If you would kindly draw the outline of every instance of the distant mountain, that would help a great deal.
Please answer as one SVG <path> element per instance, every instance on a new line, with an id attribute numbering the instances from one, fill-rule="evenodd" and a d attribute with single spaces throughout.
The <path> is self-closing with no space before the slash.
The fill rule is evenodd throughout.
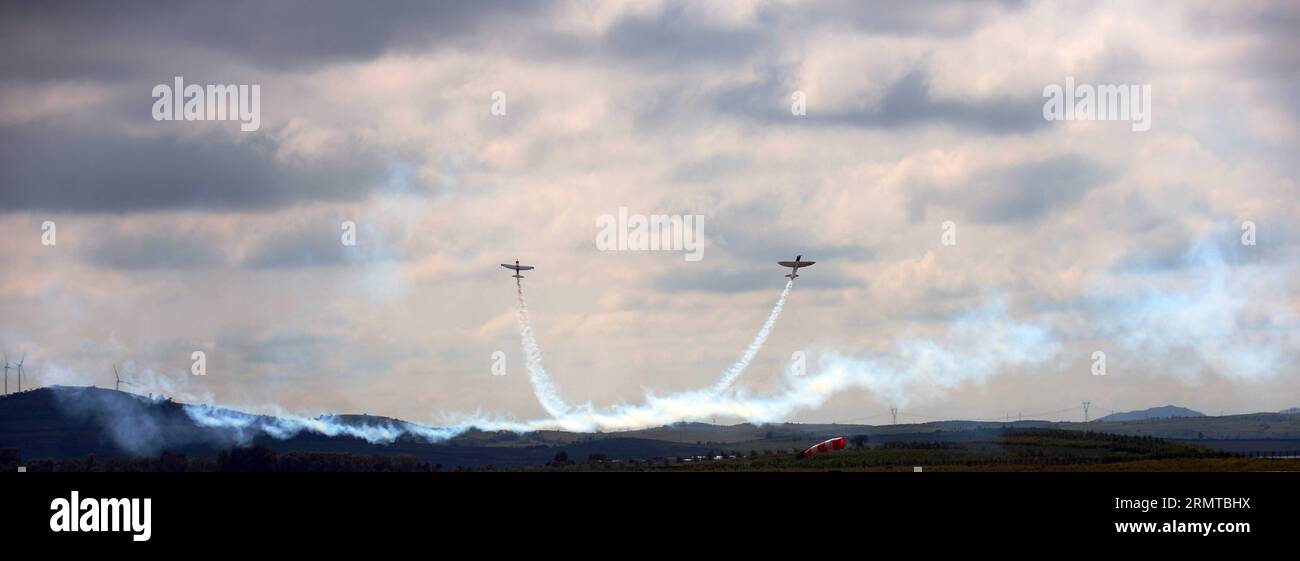
<path id="1" fill-rule="evenodd" d="M 701 427 L 690 428 L 681 442 L 651 439 L 627 433 L 592 435 L 573 433 L 494 433 L 472 430 L 436 444 L 405 433 L 390 442 L 373 442 L 343 434 L 326 435 L 308 430 L 295 430 L 277 437 L 255 429 L 218 427 L 199 422 L 206 417 L 237 416 L 250 426 L 287 427 L 283 419 L 214 407 L 196 409 L 168 399 L 152 399 L 126 392 L 100 388 L 54 386 L 0 396 L 0 449 L 16 449 L 21 459 L 71 459 L 93 454 L 100 458 L 154 457 L 164 451 L 194 456 L 211 456 L 235 446 L 262 445 L 280 453 L 313 452 L 392 455 L 408 455 L 447 467 L 518 466 L 545 464 L 561 452 L 578 461 L 594 456 L 619 459 L 705 455 L 721 447 L 697 442 Z M 329 417 L 335 423 L 381 430 L 414 425 L 402 420 L 370 415 L 340 415 Z"/>
<path id="2" fill-rule="evenodd" d="M 1095 422 L 1114 422 L 1133 421 L 1153 419 L 1183 418 L 1188 417 L 1205 417 L 1203 413 L 1177 406 L 1168 405 L 1140 410 L 1116 413 L 1099 418 Z"/>
<path id="3" fill-rule="evenodd" d="M 563 453 L 571 462 L 596 457 L 618 460 L 706 456 L 767 451 L 789 453 L 834 436 L 868 435 L 872 446 L 900 442 L 956 442 L 995 438 L 1006 430 L 1057 429 L 1226 443 L 1258 442 L 1265 450 L 1291 449 L 1282 440 L 1300 441 L 1300 415 L 1265 413 L 1212 417 L 1184 408 L 1169 406 L 1107 416 L 1089 423 L 1037 421 L 944 421 L 897 425 L 807 424 L 787 423 L 760 425 L 742 423 L 726 426 L 692 421 L 632 431 L 588 433 L 547 430 L 523 433 L 468 430 L 448 440 L 432 442 L 408 433 L 372 442 L 349 434 L 398 433 L 439 429 L 374 415 L 337 414 L 308 419 L 249 414 L 219 407 L 195 406 L 108 389 L 54 386 L 0 396 L 0 458 L 14 454 L 23 461 L 46 459 L 122 458 L 157 457 L 164 451 L 195 457 L 213 457 L 236 446 L 261 445 L 283 455 L 302 452 L 416 457 L 427 463 L 452 468 L 541 466 Z M 236 422 L 213 423 L 218 418 Z"/>
<path id="4" fill-rule="evenodd" d="M 1300 413 L 1300 407 L 1294 407 L 1285 409 L 1278 413 L 1285 414 L 1296 414 Z"/>

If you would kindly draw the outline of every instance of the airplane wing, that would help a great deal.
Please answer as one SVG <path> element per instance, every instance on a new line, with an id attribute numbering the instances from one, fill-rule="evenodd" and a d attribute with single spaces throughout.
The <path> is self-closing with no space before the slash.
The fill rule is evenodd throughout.
<path id="1" fill-rule="evenodd" d="M 778 261 L 779 265 L 787 267 L 797 267 L 805 265 L 803 262 L 789 261 Z"/>
<path id="2" fill-rule="evenodd" d="M 522 265 L 517 268 L 517 270 L 530 270 L 535 269 L 533 268 L 535 267 L 531 266 Z"/>

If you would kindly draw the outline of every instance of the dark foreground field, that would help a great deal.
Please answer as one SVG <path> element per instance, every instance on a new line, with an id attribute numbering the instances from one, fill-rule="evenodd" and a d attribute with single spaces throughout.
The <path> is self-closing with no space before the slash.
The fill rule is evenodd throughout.
<path id="1" fill-rule="evenodd" d="M 330 436 L 304 431 L 278 439 L 255 431 L 211 427 L 195 421 L 185 404 L 99 388 L 51 387 L 0 397 L 0 471 L 199 471 L 203 472 L 474 471 L 896 471 L 921 467 L 926 471 L 1216 471 L 1297 470 L 1300 461 L 1269 457 L 1300 457 L 1300 415 L 1280 413 L 1090 422 L 1019 421 L 1015 422 L 950 421 L 889 425 L 818 424 L 724 425 L 688 423 L 617 433 L 576 433 L 550 430 L 527 433 L 468 431 L 446 441 L 431 442 L 407 434 L 384 443 L 340 435 Z M 795 453 L 824 439 L 844 435 L 852 444 L 848 450 L 796 461 Z M 332 416 L 333 422 L 361 426 L 408 427 L 406 421 L 361 415 Z"/>
<path id="2" fill-rule="evenodd" d="M 927 472 L 976 471 L 1130 471 L 1143 472 L 1300 471 L 1300 460 L 1240 456 L 1195 445 L 1153 438 L 1049 429 L 1025 429 L 955 442 L 892 442 L 876 445 L 859 440 L 859 446 L 803 459 L 785 451 L 722 451 L 719 455 L 617 460 L 596 453 L 578 461 L 562 451 L 545 464 L 533 466 L 461 468 L 430 463 L 411 455 L 337 453 L 333 452 L 278 452 L 264 446 L 235 447 L 212 456 L 192 457 L 168 451 L 155 458 L 117 458 L 101 459 L 92 454 L 79 459 L 21 461 L 15 449 L 0 450 L 0 470 L 13 471 L 20 465 L 33 472 L 402 472 L 481 471 L 647 472 L 656 471 L 732 472 L 813 471 L 860 471 L 867 472 L 914 471 L 918 467 Z"/>
<path id="3" fill-rule="evenodd" d="M 1172 442 L 1152 437 L 1139 437 L 1090 432 L 1046 429 L 1025 429 L 994 433 L 982 438 L 945 442 L 890 442 L 876 446 L 867 443 L 862 446 L 801 459 L 791 454 L 755 453 L 701 459 L 695 458 L 655 464 L 637 463 L 586 462 L 569 466 L 552 466 L 548 469 L 600 470 L 615 469 L 708 471 L 913 471 L 918 467 L 927 471 L 1300 471 L 1300 460 L 1244 457 L 1191 444 Z"/>

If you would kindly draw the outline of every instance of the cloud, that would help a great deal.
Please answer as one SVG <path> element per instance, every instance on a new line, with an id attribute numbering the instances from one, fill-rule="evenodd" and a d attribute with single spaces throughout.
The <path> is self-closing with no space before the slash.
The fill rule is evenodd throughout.
<path id="1" fill-rule="evenodd" d="M 536 333 L 565 397 L 605 407 L 706 384 L 743 346 L 784 272 L 773 262 L 801 255 L 818 263 L 803 273 L 780 322 L 739 389 L 761 394 L 794 349 L 827 348 L 846 357 L 880 357 L 910 332 L 918 341 L 941 333 L 988 293 L 1006 294 L 1007 317 L 1041 326 L 1064 346 L 1059 358 L 1032 371 L 971 377 L 983 390 L 950 392 L 936 408 L 1053 410 L 1088 397 L 1133 409 L 1190 395 L 1206 408 L 1289 407 L 1276 401 L 1300 392 L 1295 372 L 1233 366 L 1254 344 L 1287 365 L 1297 342 L 1263 332 L 1292 326 L 1269 308 L 1300 315 L 1296 276 L 1296 143 L 1292 7 L 1279 2 L 1245 6 L 1160 4 L 1138 19 L 1122 2 L 1072 6 L 1010 2 L 728 2 L 388 3 L 381 9 L 359 3 L 289 2 L 210 5 L 6 3 L 0 14 L 0 246 L 14 275 L 0 275 L 3 342 L 102 382 L 107 362 L 135 358 L 141 367 L 183 373 L 191 349 L 209 349 L 214 374 L 194 382 L 225 403 L 280 404 L 289 409 L 370 411 L 420 420 L 455 411 L 526 419 L 540 411 L 523 375 L 491 376 L 486 359 L 499 349 L 518 361 L 510 330 L 482 329 L 510 310 L 514 286 L 497 264 L 519 258 L 539 266 L 526 280 Z M 621 207 L 643 212 L 704 215 L 705 262 L 595 251 L 593 218 Z M 259 83 L 264 89 L 262 130 L 242 135 L 232 123 L 152 122 L 150 88 L 179 74 L 191 83 Z M 1043 86 L 1069 76 L 1095 83 L 1152 83 L 1153 128 L 1139 135 L 1122 123 L 1047 123 L 1041 116 Z M 866 385 L 798 413 L 798 421 L 840 420 L 887 408 L 878 386 Z M 1119 336 L 1105 325 L 1184 337 L 1135 376 Z M 1220 220 L 1229 226 L 1219 244 L 1225 289 L 1190 287 L 1204 271 L 1184 256 Z M 1224 374 L 1171 372 L 1207 364 L 1238 373 L 1208 396 L 1185 385 Z M 1094 378 L 1083 361 L 1097 344 L 1115 350 L 1116 375 Z M 1235 241 L 1242 220 L 1258 223 L 1258 245 L 1244 249 Z M 942 246 L 939 220 L 959 221 L 959 245 Z M 39 244 L 42 221 L 58 221 L 58 247 Z M 492 91 L 509 92 L 509 115 L 489 113 Z M 808 93 L 808 116 L 790 115 L 791 91 Z M 340 244 L 342 220 L 358 223 L 358 246 Z M 365 372 L 366 384 L 324 375 L 314 372 Z"/>
<path id="2" fill-rule="evenodd" d="M 1110 170 L 1077 154 L 1065 154 L 998 168 L 978 173 L 960 185 L 947 185 L 941 188 L 921 187 L 912 190 L 909 203 L 912 220 L 924 219 L 927 208 L 934 205 L 947 207 L 964 208 L 968 217 L 980 223 L 1002 224 L 1033 223 L 1052 213 L 1066 209 L 1078 203 L 1086 193 L 1107 181 L 1112 175 Z"/>
<path id="3" fill-rule="evenodd" d="M 619 21 L 602 37 L 601 50 L 620 58 L 636 60 L 652 60 L 663 64 L 684 65 L 707 63 L 712 64 L 740 61 L 768 47 L 771 43 L 765 39 L 763 30 L 755 27 L 724 26 L 701 22 L 700 14 L 688 11 L 689 3 L 669 2 L 660 11 L 652 15 L 634 14 Z"/>
<path id="4" fill-rule="evenodd" d="M 740 170 L 750 163 L 748 159 L 742 156 L 722 154 L 716 154 L 705 158 L 685 163 L 676 167 L 671 175 L 671 179 L 676 182 L 686 183 L 707 182 Z"/>
<path id="5" fill-rule="evenodd" d="M 737 293 L 757 291 L 769 291 L 783 283 L 780 275 L 788 274 L 789 270 L 774 266 L 768 269 L 752 269 L 740 271 L 725 271 L 693 269 L 666 274 L 655 279 L 654 289 L 668 293 L 674 293 L 690 291 L 712 293 Z M 833 269 L 812 271 L 801 269 L 797 287 L 804 290 L 813 289 L 835 289 L 862 285 L 865 279 L 852 278 Z"/>
<path id="6" fill-rule="evenodd" d="M 838 126 L 889 129 L 897 129 L 927 125 L 937 125 L 997 134 L 1017 134 L 1033 132 L 1046 126 L 1041 113 L 1042 100 L 1037 91 L 1018 97 L 991 97 L 984 99 L 950 99 L 937 97 L 932 93 L 926 71 L 919 68 L 905 74 L 887 87 L 881 100 L 876 106 L 849 110 L 845 109 L 819 110 L 816 99 L 808 99 L 807 115 L 796 116 L 791 113 L 791 95 L 798 87 L 797 81 L 785 76 L 790 71 L 773 68 L 768 70 L 757 80 L 725 88 L 716 94 L 718 111 L 735 117 L 760 120 L 769 124 L 779 123 L 793 126 L 834 127 Z"/>
<path id="7" fill-rule="evenodd" d="M 784 6 L 793 19 L 832 22 L 841 25 L 846 24 L 861 32 L 908 35 L 950 35 L 967 33 L 998 17 L 1005 17 L 1009 11 L 1020 9 L 1024 3 L 1018 0 L 967 2 L 957 0 L 946 0 L 919 4 L 902 0 L 879 0 L 866 4 L 849 0 L 816 0 L 804 4 Z"/>
<path id="8" fill-rule="evenodd" d="M 787 260 L 801 254 L 812 260 L 870 261 L 877 258 L 877 249 L 844 240 L 825 240 L 807 226 L 819 224 L 822 220 L 816 215 L 785 212 L 783 200 L 759 200 L 735 201 L 708 216 L 706 234 L 710 250 L 740 261 L 764 261 Z"/>
<path id="9" fill-rule="evenodd" d="M 124 2 L 112 6 L 71 2 L 8 2 L 0 12 L 0 50 L 23 55 L 0 57 L 0 76 L 40 80 L 77 79 L 125 80 L 162 71 L 165 76 L 172 72 L 195 74 L 230 66 L 232 62 L 278 70 L 299 70 L 325 64 L 371 60 L 392 51 L 411 52 L 437 45 L 457 44 L 478 39 L 478 35 L 508 18 L 527 19 L 541 8 L 541 2 L 490 0 L 469 3 L 404 0 L 386 2 L 382 9 L 343 0 L 293 0 L 271 3 L 239 0 L 218 6 L 200 2 L 179 3 L 163 7 L 147 2 Z"/>
<path id="10" fill-rule="evenodd" d="M 393 254 L 382 230 L 370 224 L 357 224 L 357 245 L 344 245 L 341 241 L 342 230 L 339 221 L 312 226 L 267 239 L 254 248 L 243 262 L 244 266 L 253 269 L 289 269 L 307 267 L 325 267 L 347 265 L 366 265 L 391 261 L 400 257 Z"/>
<path id="11" fill-rule="evenodd" d="M 175 231 L 161 228 L 157 230 L 136 234 L 112 234 L 97 239 L 82 250 L 83 258 L 93 266 L 119 270 L 183 270 L 222 267 L 228 260 L 218 240 L 206 237 L 196 232 Z"/>
<path id="12" fill-rule="evenodd" d="M 358 201 L 382 186 L 387 173 L 387 161 L 374 149 L 363 146 L 349 146 L 347 158 L 332 157 L 309 161 L 283 161 L 275 158 L 276 141 L 262 135 L 234 141 L 219 136 L 175 137 L 170 135 L 134 136 L 103 126 L 80 127 L 67 124 L 43 123 L 0 127 L 0 179 L 6 186 L 0 193 L 0 207 L 7 211 L 34 210 L 61 212 L 140 212 L 170 210 L 235 211 L 261 211 L 281 208 L 303 201 Z M 160 129 L 174 123 L 156 123 Z"/>
<path id="13" fill-rule="evenodd" d="M 971 214 L 977 221 L 997 223 L 1036 221 L 1049 213 L 1076 203 L 1091 189 L 1103 182 L 1107 178 L 1104 169 L 1078 155 L 1065 155 L 1011 167 L 976 181 L 970 189 L 980 192 Z"/>

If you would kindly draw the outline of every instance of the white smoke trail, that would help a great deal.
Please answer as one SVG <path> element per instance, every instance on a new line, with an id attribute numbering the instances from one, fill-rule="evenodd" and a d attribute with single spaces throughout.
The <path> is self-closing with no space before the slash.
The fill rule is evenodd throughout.
<path id="1" fill-rule="evenodd" d="M 533 334 L 521 282 L 517 278 L 517 318 L 521 339 L 521 344 L 530 381 L 536 397 L 547 413 L 553 417 L 559 417 L 574 410 L 573 406 L 563 400 L 542 363 L 543 354 Z"/>
<path id="2" fill-rule="evenodd" d="M 551 418 L 520 421 L 467 414 L 436 427 L 397 421 L 371 423 L 328 416 L 310 418 L 277 411 L 275 415 L 256 415 L 204 405 L 186 406 L 186 413 L 200 426 L 235 430 L 243 442 L 261 433 L 276 438 L 289 438 L 301 432 L 360 438 L 373 443 L 390 443 L 406 434 L 431 442 L 445 441 L 473 428 L 490 431 L 525 432 L 548 429 L 580 432 L 633 430 L 667 425 L 692 418 L 725 416 L 756 424 L 782 422 L 798 411 L 817 409 L 837 393 L 857 388 L 900 404 L 915 396 L 940 395 L 966 382 L 980 382 L 1006 368 L 1042 361 L 1054 355 L 1060 346 L 1045 328 L 1011 320 L 1000 298 L 951 322 L 947 333 L 937 337 L 903 337 L 889 353 L 847 355 L 832 351 L 822 353 L 817 368 L 802 376 L 787 372 L 779 389 L 770 395 L 750 395 L 742 389 L 724 392 L 750 363 L 771 330 L 792 286 L 788 282 L 770 316 L 740 360 L 711 387 L 660 396 L 647 392 L 642 403 L 624 403 L 599 409 L 588 404 L 576 407 L 562 401 L 541 364 L 541 352 L 531 332 L 523 296 L 519 289 L 520 330 L 534 388 Z"/>
<path id="3" fill-rule="evenodd" d="M 500 430 L 534 430 L 551 428 L 574 431 L 631 430 L 665 425 L 691 418 L 719 415 L 733 417 L 757 424 L 782 422 L 795 412 L 818 408 L 835 394 L 853 388 L 862 389 L 898 403 L 905 403 L 909 397 L 942 394 L 964 383 L 983 381 L 1006 368 L 1041 362 L 1055 355 L 1061 345 L 1043 328 L 1007 318 L 1004 302 L 996 298 L 988 305 L 959 318 L 942 338 L 905 338 L 896 343 L 892 352 L 879 355 L 848 356 L 835 352 L 824 353 L 818 363 L 817 372 L 799 376 L 787 373 L 781 390 L 769 396 L 751 396 L 741 391 L 725 394 L 702 389 L 663 396 L 647 394 L 642 404 L 622 404 L 598 411 L 577 411 L 552 419 L 527 422 L 514 426 L 499 424 Z"/>
<path id="4" fill-rule="evenodd" d="M 860 388 L 880 399 L 903 405 L 912 401 L 943 397 L 966 383 L 982 383 L 1001 372 L 1038 364 L 1057 356 L 1062 345 L 1046 324 L 1027 323 L 1010 318 L 1004 301 L 998 297 L 950 322 L 947 332 L 933 336 L 901 336 L 888 352 L 847 354 L 832 350 L 822 352 L 814 367 L 801 377 L 787 371 L 777 391 L 757 396 L 732 386 L 764 343 L 792 287 L 788 282 L 768 319 L 740 359 L 709 387 L 660 396 L 647 392 L 640 403 L 623 403 L 603 408 L 570 405 L 561 400 L 541 364 L 541 354 L 528 326 L 526 308 L 520 288 L 521 331 L 535 389 L 551 417 L 524 421 L 469 415 L 452 418 L 439 428 L 405 423 L 357 428 L 330 418 L 254 422 L 235 414 L 212 415 L 211 426 L 248 427 L 276 436 L 304 430 L 329 434 L 345 434 L 377 442 L 388 442 L 404 433 L 433 442 L 449 439 L 468 429 L 521 432 L 552 429 L 580 432 L 630 430 L 662 426 L 693 418 L 725 416 L 757 424 L 784 422 L 797 412 L 821 408 L 834 394 Z M 1191 287 L 1124 283 L 1096 287 L 1109 298 L 1088 301 L 1078 313 L 1116 333 L 1121 345 L 1159 356 L 1164 366 L 1178 376 L 1182 367 L 1204 365 L 1233 381 L 1263 379 L 1286 370 L 1282 365 L 1293 363 L 1299 341 L 1296 315 L 1287 306 L 1274 303 L 1293 301 L 1286 284 L 1293 265 L 1269 268 L 1251 264 L 1236 272 L 1217 252 L 1195 247 L 1189 254 L 1187 271 L 1173 276 L 1190 279 Z M 1075 334 L 1080 322 L 1065 322 L 1065 334 Z"/>
<path id="5" fill-rule="evenodd" d="M 564 430 L 577 432 L 634 430 L 662 426 L 692 418 L 726 416 L 757 424 L 783 422 L 796 412 L 818 408 L 837 393 L 856 388 L 903 405 L 912 397 L 939 396 L 966 382 L 982 382 L 1003 369 L 1040 362 L 1057 354 L 1060 345 L 1045 328 L 1009 319 L 1003 299 L 992 299 L 990 303 L 953 321 L 947 333 L 937 337 L 903 337 L 889 353 L 848 355 L 832 351 L 822 353 L 814 372 L 799 376 L 787 372 L 780 389 L 771 395 L 751 395 L 742 390 L 721 393 L 717 386 L 660 396 L 647 392 L 642 403 L 625 403 L 599 409 L 590 406 L 576 407 L 560 402 L 566 408 L 548 418 L 522 421 L 468 415 L 439 428 L 411 424 L 371 426 L 342 425 L 333 418 L 309 419 L 290 417 L 282 421 L 260 421 L 236 414 L 215 415 L 200 409 L 205 426 L 248 427 L 282 438 L 304 430 L 327 434 L 343 434 L 378 442 L 390 442 L 403 432 L 434 442 L 449 439 L 470 428 L 492 431 Z"/>
<path id="6" fill-rule="evenodd" d="M 1140 271 L 1136 274 L 1098 276 L 1089 288 L 1090 306 L 1086 311 L 1096 329 L 1095 337 L 1110 337 L 1132 362 L 1149 361 L 1151 367 L 1196 384 L 1211 375 L 1235 382 L 1258 382 L 1288 372 L 1288 365 L 1295 365 L 1300 343 L 1300 320 L 1293 307 L 1285 304 L 1290 298 L 1286 284 L 1297 272 L 1293 263 L 1231 263 L 1243 259 L 1241 246 L 1215 244 L 1215 240 L 1236 240 L 1229 228 L 1218 227 L 1213 236 L 1192 245 L 1183 256 L 1180 266 L 1161 271 Z"/>
<path id="7" fill-rule="evenodd" d="M 383 444 L 392 443 L 402 436 L 408 434 L 433 442 L 449 439 L 469 429 L 468 424 L 449 427 L 431 427 L 400 421 L 386 421 L 378 423 L 349 421 L 330 414 L 312 418 L 280 412 L 268 415 L 256 415 L 235 410 L 204 405 L 186 405 L 183 410 L 197 425 L 210 428 L 220 428 L 234 430 L 240 442 L 247 443 L 260 433 L 279 439 L 287 439 L 303 432 L 313 433 L 331 437 L 342 436 L 363 439 L 370 443 Z"/>
<path id="8" fill-rule="evenodd" d="M 794 280 L 790 279 L 784 288 L 765 322 L 740 358 L 727 370 L 721 376 L 711 390 L 715 393 L 720 393 L 726 390 L 744 372 L 765 342 L 782 310 L 787 297 L 793 286 Z"/>
<path id="9" fill-rule="evenodd" d="M 781 422 L 800 411 L 817 409 L 838 392 L 861 388 L 879 398 L 904 406 L 908 401 L 942 397 L 965 383 L 980 383 L 1005 370 L 1041 363 L 1057 355 L 1062 345 L 1046 327 L 1009 318 L 1004 301 L 996 298 L 950 323 L 947 333 L 932 337 L 901 337 L 889 352 L 854 354 L 824 351 L 808 373 L 799 377 L 787 372 L 779 389 L 768 395 L 752 395 L 743 391 L 717 392 L 723 381 L 733 382 L 751 355 L 750 351 L 712 387 L 660 396 L 647 392 L 642 402 L 618 404 L 607 408 L 573 407 L 551 418 L 522 421 L 468 415 L 439 428 L 409 424 L 396 428 L 435 443 L 470 429 L 522 432 L 551 429 L 580 432 L 630 430 L 668 425 L 682 420 L 719 415 L 759 424 Z M 1190 290 L 1162 292 L 1129 289 L 1117 300 L 1089 311 L 1144 350 L 1170 355 L 1169 349 L 1200 349 L 1197 363 L 1211 365 L 1228 364 L 1237 367 L 1224 373 L 1231 377 L 1252 377 L 1275 371 L 1280 358 L 1294 356 L 1296 319 L 1283 310 L 1266 317 L 1264 333 L 1271 335 L 1259 349 L 1247 343 L 1240 329 L 1242 306 L 1224 299 L 1224 293 L 1282 295 L 1265 301 L 1285 301 L 1284 275 L 1268 275 L 1269 282 L 1251 280 L 1258 271 L 1250 270 L 1245 279 L 1253 290 L 1233 290 L 1236 281 L 1224 281 L 1228 269 L 1216 255 L 1196 253 L 1203 260 L 1190 269 L 1202 281 Z M 282 421 L 291 429 L 350 434 L 376 442 L 391 441 L 391 431 L 335 428 L 328 419 L 308 423 L 297 420 Z M 755 338 L 759 346 L 768 326 Z"/>
<path id="10" fill-rule="evenodd" d="M 476 416 L 456 420 L 445 426 L 433 427 L 411 423 L 362 424 L 345 421 L 334 416 L 304 417 L 277 409 L 268 415 L 257 415 L 206 405 L 188 405 L 184 411 L 200 426 L 233 430 L 244 443 L 261 433 L 280 439 L 290 438 L 303 431 L 330 436 L 347 436 L 381 444 L 391 443 L 406 433 L 431 442 L 445 441 L 471 429 L 523 432 L 552 428 L 579 431 L 600 429 L 623 430 L 668 424 L 699 414 L 701 404 L 711 402 L 726 403 L 731 400 L 717 398 L 744 372 L 765 342 L 782 310 L 794 281 L 787 282 L 768 317 L 741 357 L 727 369 L 709 390 L 694 390 L 661 397 L 647 395 L 647 404 L 639 407 L 620 405 L 605 411 L 597 411 L 589 405 L 576 407 L 563 400 L 542 363 L 543 354 L 533 334 L 521 283 L 517 281 L 518 323 L 530 381 L 536 396 L 551 418 L 520 422 Z M 733 412 L 744 408 L 731 405 L 720 408 Z"/>

